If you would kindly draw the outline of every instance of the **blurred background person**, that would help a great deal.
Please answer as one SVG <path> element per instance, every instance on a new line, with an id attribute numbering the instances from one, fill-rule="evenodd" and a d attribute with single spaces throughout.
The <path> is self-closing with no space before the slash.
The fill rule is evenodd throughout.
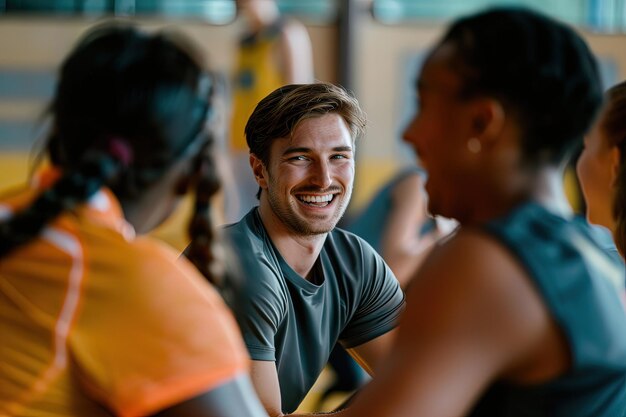
<path id="1" fill-rule="evenodd" d="M 237 0 L 238 11 L 244 22 L 246 29 L 240 40 L 233 83 L 233 98 L 230 148 L 232 156 L 232 168 L 236 186 L 236 194 L 226 199 L 231 207 L 227 207 L 227 220 L 231 222 L 240 220 L 250 209 L 259 204 L 256 198 L 257 184 L 249 174 L 249 153 L 244 133 L 244 129 L 249 117 L 260 100 L 279 87 L 288 84 L 313 83 L 313 63 L 311 43 L 306 27 L 294 19 L 287 19 L 282 16 L 275 0 Z"/>
<path id="2" fill-rule="evenodd" d="M 365 239 L 383 258 L 392 270 L 403 288 L 407 287 L 410 281 L 436 241 L 446 235 L 456 227 L 456 222 L 441 218 L 435 219 L 428 213 L 427 206 L 428 196 L 423 186 L 427 175 L 423 169 L 416 167 L 408 167 L 401 170 L 377 192 L 367 205 L 350 221 L 345 225 L 346 229 Z"/>
<path id="3" fill-rule="evenodd" d="M 177 33 L 147 35 L 127 25 L 107 24 L 89 31 L 64 60 L 50 111 L 53 120 L 45 151 L 52 165 L 44 169 L 29 188 L 16 190 L 0 201 L 0 364 L 0 415 L 97 416 L 143 416 L 157 413 L 164 416 L 266 416 L 248 378 L 249 360 L 234 318 L 216 291 L 194 267 L 169 246 L 144 235 L 168 217 L 188 187 L 197 190 L 196 211 L 190 227 L 195 246 L 208 252 L 197 259 L 209 263 L 202 268 L 209 280 L 220 283 L 221 267 L 209 215 L 209 200 L 219 186 L 210 152 L 212 138 L 206 122 L 213 110 L 211 101 L 212 79 L 202 68 L 201 59 L 194 45 Z"/>
<path id="4" fill-rule="evenodd" d="M 612 234 L 618 250 L 623 258 L 626 253 L 626 165 L 625 161 L 626 155 L 626 81 L 622 81 L 608 90 L 606 94 L 606 103 L 594 127 L 585 137 L 583 150 L 577 164 L 577 172 L 586 204 L 586 214 L 589 222 L 607 228 Z"/>

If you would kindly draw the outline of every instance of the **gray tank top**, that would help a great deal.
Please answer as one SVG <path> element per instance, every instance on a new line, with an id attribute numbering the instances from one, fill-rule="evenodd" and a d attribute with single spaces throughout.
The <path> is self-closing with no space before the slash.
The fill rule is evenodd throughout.
<path id="1" fill-rule="evenodd" d="M 616 262 L 595 239 L 588 225 L 580 220 L 570 220 L 554 215 L 538 204 L 531 203 L 520 207 L 507 217 L 487 224 L 485 230 L 506 246 L 527 270 L 555 321 L 561 328 L 568 342 L 572 357 L 572 367 L 565 375 L 543 384 L 524 386 L 501 383 L 492 385 L 478 402 L 470 416 L 475 417 L 497 416 L 502 417 L 626 417 L 626 315 L 622 299 L 624 294 L 623 277 L 624 265 Z"/>

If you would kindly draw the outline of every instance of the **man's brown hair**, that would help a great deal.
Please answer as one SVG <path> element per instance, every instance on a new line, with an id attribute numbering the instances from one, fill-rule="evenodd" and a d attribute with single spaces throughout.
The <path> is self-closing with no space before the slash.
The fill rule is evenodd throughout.
<path id="1" fill-rule="evenodd" d="M 315 83 L 311 84 L 294 84 L 280 87 L 259 102 L 249 119 L 245 128 L 245 136 L 251 153 L 255 155 L 267 166 L 269 159 L 270 147 L 274 140 L 291 136 L 300 122 L 308 118 L 323 116 L 328 113 L 336 113 L 342 117 L 350 130 L 353 141 L 364 133 L 366 121 L 365 115 L 355 97 L 342 87 L 327 83 Z"/>

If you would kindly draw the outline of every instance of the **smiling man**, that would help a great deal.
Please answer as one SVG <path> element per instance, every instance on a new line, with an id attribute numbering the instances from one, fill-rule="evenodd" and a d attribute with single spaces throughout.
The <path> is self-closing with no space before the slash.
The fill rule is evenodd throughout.
<path id="1" fill-rule="evenodd" d="M 335 228 L 350 201 L 355 171 L 355 140 L 364 130 L 365 118 L 355 98 L 339 87 L 329 84 L 287 85 L 275 91 L 260 102 L 248 121 L 245 131 L 250 153 L 250 164 L 259 187 L 259 204 L 239 222 L 225 228 L 225 234 L 241 257 L 247 282 L 236 296 L 241 310 L 239 321 L 252 361 L 252 379 L 263 404 L 271 417 L 293 412 L 319 376 L 335 343 L 339 341 L 370 374 L 388 350 L 396 322 L 404 306 L 404 297 L 396 279 L 381 258 L 365 241 L 350 233 Z"/>

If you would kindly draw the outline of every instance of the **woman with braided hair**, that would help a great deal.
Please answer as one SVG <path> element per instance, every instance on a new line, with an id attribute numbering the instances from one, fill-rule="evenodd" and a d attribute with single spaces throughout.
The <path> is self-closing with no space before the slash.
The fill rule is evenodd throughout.
<path id="1" fill-rule="evenodd" d="M 234 320 L 216 291 L 186 259 L 178 259 L 176 251 L 144 235 L 170 215 L 177 201 L 189 187 L 196 187 L 198 198 L 191 226 L 193 245 L 190 254 L 209 280 L 218 281 L 221 268 L 213 255 L 212 227 L 208 215 L 210 198 L 219 186 L 210 153 L 211 137 L 206 128 L 211 112 L 211 77 L 203 71 L 197 51 L 185 38 L 163 33 L 148 35 L 128 26 L 106 24 L 91 30 L 65 59 L 51 109 L 53 124 L 46 149 L 52 167 L 45 169 L 28 190 L 20 190 L 0 201 L 0 415 L 99 416 L 187 415 L 202 416 L 265 416 L 247 377 L 248 358 Z"/>

